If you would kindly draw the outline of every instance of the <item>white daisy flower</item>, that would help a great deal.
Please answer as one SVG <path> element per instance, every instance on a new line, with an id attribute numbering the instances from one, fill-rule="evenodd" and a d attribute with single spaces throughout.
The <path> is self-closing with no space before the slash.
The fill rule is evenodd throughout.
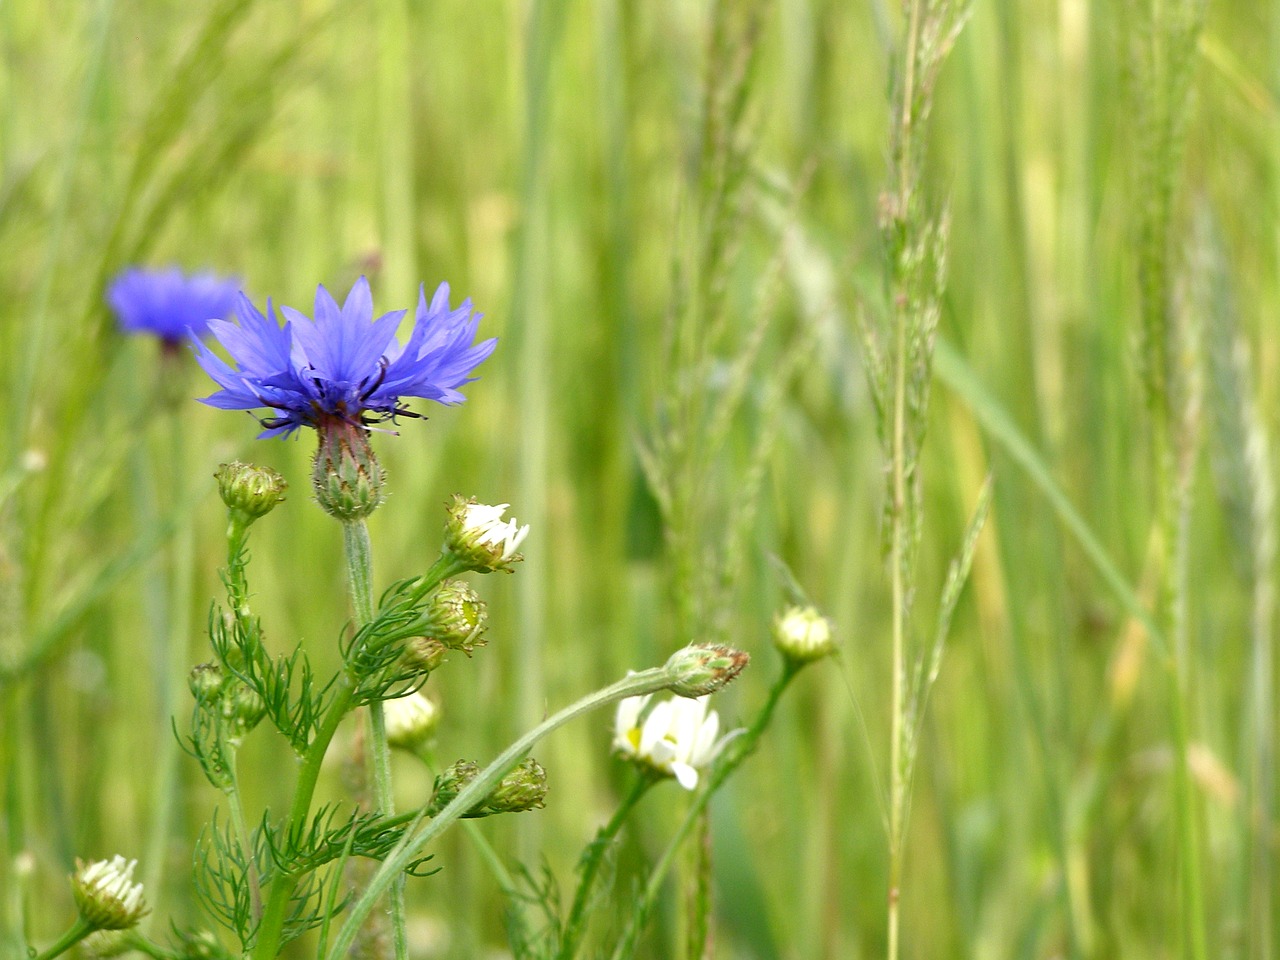
<path id="1" fill-rule="evenodd" d="M 642 718 L 650 696 L 628 698 L 619 702 L 615 720 L 614 749 L 629 760 L 663 776 L 673 777 L 687 790 L 696 789 L 700 771 L 709 765 L 736 731 L 717 740 L 720 724 L 718 713 L 709 709 L 705 698 L 693 699 L 676 697 L 658 703 Z"/>

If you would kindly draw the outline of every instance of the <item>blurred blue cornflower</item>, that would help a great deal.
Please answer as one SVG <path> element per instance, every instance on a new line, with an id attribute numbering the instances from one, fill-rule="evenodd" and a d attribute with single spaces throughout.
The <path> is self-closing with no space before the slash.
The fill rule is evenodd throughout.
<path id="1" fill-rule="evenodd" d="M 287 435 L 304 425 L 319 429 L 322 434 L 343 425 L 362 427 L 401 415 L 417 416 L 399 403 L 403 397 L 418 397 L 453 405 L 465 399 L 457 388 L 473 379 L 470 372 L 494 351 L 495 338 L 473 344 L 480 315 L 473 315 L 469 298 L 456 309 L 450 309 L 448 284 L 441 284 L 428 305 L 422 288 L 411 335 L 402 348 L 394 335 L 406 311 L 393 311 L 374 320 L 369 282 L 362 276 L 354 285 L 341 309 L 323 286 L 317 288 L 314 320 L 286 306 L 280 308 L 288 321 L 281 327 L 269 300 L 266 317 L 242 293 L 237 302 L 238 323 L 212 321 L 209 329 L 235 361 L 234 369 L 201 343 L 196 345 L 198 363 L 222 388 L 201 401 L 224 410 L 271 408 L 277 415 L 262 419 L 263 437 Z"/>
<path id="2" fill-rule="evenodd" d="M 210 272 L 187 275 L 177 267 L 154 269 L 132 267 L 121 272 L 108 286 L 106 300 L 116 315 L 121 329 L 128 333 L 143 333 L 155 335 L 167 346 L 175 346 L 191 337 L 201 338 L 208 333 L 208 320 L 228 318 L 233 313 L 239 288 L 239 280 L 222 278 Z"/>

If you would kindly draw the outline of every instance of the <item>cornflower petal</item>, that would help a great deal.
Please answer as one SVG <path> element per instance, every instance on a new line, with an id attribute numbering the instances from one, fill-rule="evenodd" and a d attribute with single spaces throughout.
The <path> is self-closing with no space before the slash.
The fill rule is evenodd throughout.
<path id="1" fill-rule="evenodd" d="M 124 332 L 135 334 L 149 333 L 173 345 L 191 337 L 199 338 L 207 334 L 207 323 L 210 319 L 228 317 L 234 309 L 238 280 L 222 278 L 212 273 L 186 274 L 177 267 L 155 270 L 134 267 L 124 270 L 108 286 L 106 299 Z"/>
<path id="2" fill-rule="evenodd" d="M 433 300 L 434 310 L 426 309 L 423 289 L 409 343 L 402 349 L 394 335 L 406 311 L 393 311 L 374 319 L 372 297 L 367 280 L 362 276 L 353 286 L 341 308 L 323 285 L 317 288 L 313 319 L 287 306 L 280 308 L 286 323 L 281 327 L 268 300 L 268 316 L 264 316 L 242 295 L 239 306 L 240 324 L 217 323 L 212 331 L 232 359 L 230 365 L 206 347 L 197 347 L 197 358 L 221 389 L 202 401 L 224 409 L 272 408 L 275 416 L 263 421 L 263 436 L 286 435 L 303 426 L 319 427 L 326 422 L 343 422 L 360 427 L 404 413 L 401 399 L 412 396 L 452 404 L 464 399 L 456 388 L 468 381 L 472 369 L 492 352 L 494 340 L 473 346 L 477 317 L 470 317 L 470 301 L 457 311 L 448 312 L 448 287 L 442 284 Z M 517 542 L 522 532 L 513 529 L 505 534 L 510 542 Z"/>

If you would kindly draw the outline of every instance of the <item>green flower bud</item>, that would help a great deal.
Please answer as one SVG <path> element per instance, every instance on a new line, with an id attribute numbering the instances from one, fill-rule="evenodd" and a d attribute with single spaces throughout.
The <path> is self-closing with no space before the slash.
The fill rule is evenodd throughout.
<path id="1" fill-rule="evenodd" d="M 225 679 L 221 668 L 218 664 L 210 662 L 196 665 L 190 672 L 188 676 L 188 685 L 191 692 L 196 701 L 202 703 L 210 703 L 216 701 L 220 696 Z"/>
<path id="2" fill-rule="evenodd" d="M 386 737 L 390 746 L 412 751 L 431 736 L 439 722 L 439 709 L 431 700 L 416 692 L 406 696 L 383 701 Z"/>
<path id="3" fill-rule="evenodd" d="M 461 761 L 456 762 L 435 778 L 432 798 L 427 811 L 428 816 L 436 816 L 457 797 L 459 793 L 481 772 L 478 764 L 472 761 Z"/>
<path id="4" fill-rule="evenodd" d="M 407 640 L 401 660 L 408 669 L 428 675 L 445 662 L 448 649 L 443 643 L 433 638 L 420 636 Z"/>
<path id="5" fill-rule="evenodd" d="M 664 667 L 673 678 L 668 687 L 672 692 L 687 698 L 697 698 L 717 691 L 738 676 L 751 659 L 747 653 L 723 645 L 695 644 L 686 647 L 673 654 Z"/>
<path id="6" fill-rule="evenodd" d="M 811 662 L 822 658 L 834 652 L 835 645 L 830 622 L 811 606 L 806 607 L 792 606 L 779 614 L 774 623 L 773 640 L 776 647 L 789 659 L 799 664 Z"/>
<path id="7" fill-rule="evenodd" d="M 543 807 L 548 790 L 546 770 L 534 759 L 528 758 L 508 774 L 486 800 L 484 806 L 490 813 L 520 812 Z"/>
<path id="8" fill-rule="evenodd" d="M 128 936 L 124 931 L 101 929 L 91 934 L 80 942 L 80 948 L 83 953 L 95 960 L 107 960 L 119 956 L 132 949 L 132 945 Z"/>
<path id="9" fill-rule="evenodd" d="M 143 895 L 143 885 L 132 882 L 137 860 L 126 861 L 122 856 L 115 856 L 111 861 L 96 861 L 86 864 L 77 859 L 77 869 L 71 878 L 74 897 L 81 919 L 95 930 L 123 930 L 135 926 L 148 911 Z"/>
<path id="10" fill-rule="evenodd" d="M 272 469 L 235 461 L 221 464 L 214 475 L 221 497 L 235 519 L 245 526 L 268 513 L 283 500 L 287 483 L 281 475 Z"/>
<path id="11" fill-rule="evenodd" d="M 366 518 L 383 502 L 385 474 L 371 448 L 366 428 L 330 416 L 321 421 L 316 427 L 319 444 L 313 463 L 312 482 L 316 500 L 325 511 L 337 519 L 346 522 Z"/>
<path id="12" fill-rule="evenodd" d="M 206 930 L 180 931 L 181 942 L 179 956 L 184 960 L 233 960 L 233 956 L 218 940 L 212 931 Z"/>
<path id="13" fill-rule="evenodd" d="M 470 656 L 474 647 L 484 645 L 483 635 L 487 628 L 487 605 L 469 584 L 456 580 L 445 580 L 428 601 L 426 616 L 426 626 L 423 633 L 425 639 L 437 641 L 447 648 L 461 651 Z"/>
<path id="14" fill-rule="evenodd" d="M 484 573 L 501 570 L 510 572 L 512 564 L 522 559 L 516 550 L 528 534 L 529 526 L 517 527 L 515 519 L 505 521 L 501 519 L 509 504 L 500 504 L 495 506 L 478 503 L 474 498 L 465 499 L 456 494 L 448 508 L 448 518 L 445 529 L 445 550 L 463 562 L 469 570 Z"/>
<path id="15" fill-rule="evenodd" d="M 229 694 L 225 699 L 223 705 L 224 716 L 231 721 L 234 736 L 242 736 L 255 728 L 265 715 L 266 705 L 263 699 L 257 692 L 240 682 L 235 682 L 232 686 Z"/>

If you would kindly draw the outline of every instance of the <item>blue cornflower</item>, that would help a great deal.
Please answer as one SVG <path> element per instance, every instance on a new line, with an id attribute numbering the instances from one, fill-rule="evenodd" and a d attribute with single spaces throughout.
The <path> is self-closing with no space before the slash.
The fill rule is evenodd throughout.
<path id="1" fill-rule="evenodd" d="M 150 333 L 172 347 L 190 337 L 203 337 L 208 331 L 208 321 L 232 316 L 240 283 L 234 279 L 225 279 L 208 272 L 188 275 L 178 268 L 146 269 L 134 267 L 124 270 L 109 285 L 106 297 L 108 303 L 117 316 L 121 329 L 129 333 Z"/>
<path id="2" fill-rule="evenodd" d="M 471 371 L 492 353 L 496 339 L 473 344 L 478 322 L 469 299 L 451 310 L 448 284 L 440 284 L 429 305 L 421 289 L 413 330 L 402 348 L 394 335 L 406 311 L 393 311 L 375 319 L 368 281 L 362 276 L 354 285 L 341 309 L 322 285 L 316 292 L 314 320 L 288 307 L 281 308 L 287 322 L 281 327 L 269 300 L 265 317 L 243 293 L 237 301 L 238 324 L 214 320 L 209 329 L 235 361 L 234 369 L 203 344 L 195 345 L 199 364 L 222 388 L 202 401 L 222 409 L 272 408 L 276 415 L 263 419 L 263 437 L 289 434 L 303 426 L 317 428 L 323 435 L 343 426 L 362 427 L 401 415 L 416 416 L 401 404 L 402 397 L 419 397 L 453 405 L 465 399 L 457 388 L 473 379 Z"/>

